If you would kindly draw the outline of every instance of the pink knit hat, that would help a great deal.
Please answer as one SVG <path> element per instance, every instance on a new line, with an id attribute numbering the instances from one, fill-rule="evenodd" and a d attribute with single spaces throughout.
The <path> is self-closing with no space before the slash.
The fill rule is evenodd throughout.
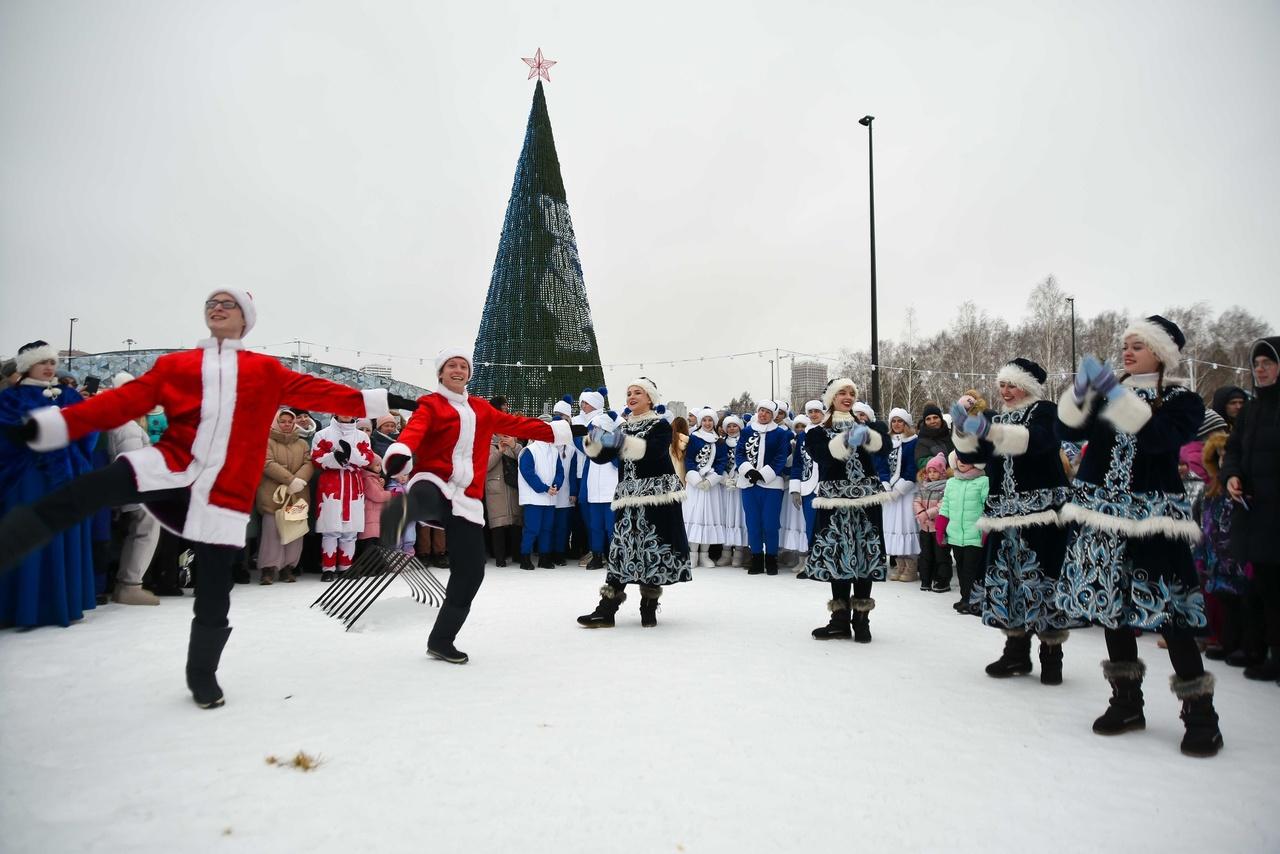
<path id="1" fill-rule="evenodd" d="M 925 466 L 927 470 L 935 470 L 941 473 L 945 473 L 947 466 L 947 462 L 944 454 L 940 452 L 930 459 Z"/>

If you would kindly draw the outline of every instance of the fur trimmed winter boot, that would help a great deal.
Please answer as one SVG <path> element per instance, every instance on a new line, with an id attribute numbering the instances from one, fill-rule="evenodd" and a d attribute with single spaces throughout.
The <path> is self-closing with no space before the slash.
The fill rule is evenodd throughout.
<path id="1" fill-rule="evenodd" d="M 603 569 L 605 566 L 604 555 L 600 552 L 590 552 L 589 559 L 585 566 L 586 570 L 594 570 Z"/>
<path id="2" fill-rule="evenodd" d="M 775 554 L 766 554 L 764 559 L 765 567 L 765 571 L 767 575 L 775 576 L 778 574 L 779 566 L 779 557 Z"/>
<path id="3" fill-rule="evenodd" d="M 1093 722 L 1093 732 L 1104 735 L 1118 735 L 1129 731 L 1145 729 L 1144 702 L 1141 687 L 1146 670 L 1145 663 L 1140 660 L 1132 661 L 1115 661 L 1103 660 L 1102 665 L 1105 677 L 1112 687 L 1112 694 L 1107 711 Z"/>
<path id="4" fill-rule="evenodd" d="M 1182 702 L 1181 718 L 1185 726 L 1185 734 L 1179 747 L 1184 755 L 1196 757 L 1210 757 L 1216 755 L 1223 746 L 1223 740 L 1218 723 L 1218 716 L 1213 706 L 1214 676 L 1209 672 L 1186 680 L 1173 674 L 1170 679 L 1171 690 Z"/>
<path id="5" fill-rule="evenodd" d="M 625 591 L 616 589 L 611 584 L 605 584 L 600 589 L 601 599 L 594 611 L 589 614 L 578 617 L 577 621 L 581 626 L 589 628 L 614 627 L 616 613 L 627 598 Z"/>
<path id="6" fill-rule="evenodd" d="M 1040 643 L 1039 648 L 1039 657 L 1041 668 L 1040 682 L 1045 685 L 1062 685 L 1063 653 L 1062 644 L 1066 641 L 1069 635 L 1069 630 L 1047 630 L 1038 633 Z"/>
<path id="7" fill-rule="evenodd" d="M 829 624 L 814 629 L 811 634 L 813 638 L 818 640 L 841 639 L 848 639 L 852 637 L 852 631 L 850 622 L 851 616 L 849 601 L 845 599 L 832 599 L 826 604 L 831 615 Z"/>
<path id="8" fill-rule="evenodd" d="M 1031 639 L 1024 629 L 1004 629 L 1006 640 L 1001 657 L 984 668 L 987 675 L 996 678 L 1005 678 L 1032 673 L 1032 664 L 1030 656 Z"/>
<path id="9" fill-rule="evenodd" d="M 899 580 L 903 582 L 915 582 L 919 580 L 917 568 L 917 563 L 915 558 L 905 558 L 899 557 L 897 560 L 900 568 L 899 573 Z"/>
<path id="10" fill-rule="evenodd" d="M 428 638 L 427 655 L 452 664 L 467 664 L 470 656 L 455 647 L 454 642 L 467 617 L 470 609 L 447 604 L 442 606 Z"/>
<path id="11" fill-rule="evenodd" d="M 902 558 L 890 558 L 890 565 L 887 577 L 887 581 L 900 581 L 902 577 Z"/>
<path id="12" fill-rule="evenodd" d="M 764 554 L 752 552 L 750 566 L 747 573 L 753 575 L 764 573 Z"/>
<path id="13" fill-rule="evenodd" d="M 117 582 L 110 599 L 118 604 L 135 605 L 157 605 L 161 602 L 156 595 L 144 589 L 140 583 L 129 583 Z"/>
<path id="14" fill-rule="evenodd" d="M 862 643 L 868 643 L 872 641 L 872 637 L 869 626 L 869 612 L 875 608 L 875 600 L 871 598 L 854 598 L 850 600 L 851 613 L 851 626 L 855 642 Z"/>
<path id="15" fill-rule="evenodd" d="M 659 600 L 663 591 L 661 586 L 641 585 L 641 597 L 640 610 L 642 627 L 653 627 L 657 626 L 656 614 L 659 607 Z"/>
<path id="16" fill-rule="evenodd" d="M 221 655 L 231 631 L 231 627 L 210 627 L 199 623 L 192 619 L 186 670 L 186 682 L 196 704 L 205 710 L 223 706 L 225 702 L 223 693 L 216 679 L 216 675 Z"/>
<path id="17" fill-rule="evenodd" d="M 732 567 L 740 568 L 745 567 L 749 561 L 750 555 L 749 549 L 744 546 L 735 546 L 733 549 L 733 555 L 731 563 Z"/>

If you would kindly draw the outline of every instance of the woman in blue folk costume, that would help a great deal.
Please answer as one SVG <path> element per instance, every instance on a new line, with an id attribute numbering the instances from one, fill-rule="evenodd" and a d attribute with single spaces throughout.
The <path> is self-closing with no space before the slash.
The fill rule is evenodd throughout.
<path id="1" fill-rule="evenodd" d="M 740 493 L 746 481 L 738 475 L 737 468 L 740 458 L 739 444 L 745 419 L 730 412 L 721 422 L 726 454 L 726 466 L 722 485 L 723 514 L 725 535 L 722 554 L 717 566 L 745 567 L 749 558 L 747 531 L 743 502 Z"/>
<path id="2" fill-rule="evenodd" d="M 611 461 L 602 463 L 586 455 L 584 450 L 581 474 L 578 483 L 578 507 L 583 513 L 589 551 L 589 560 L 585 568 L 593 570 L 606 568 L 605 558 L 612 541 L 615 518 L 612 506 L 619 476 L 619 459 L 615 456 Z M 588 427 L 595 426 L 602 431 L 611 432 L 622 424 L 614 411 L 591 411 L 586 419 L 578 422 Z"/>
<path id="3" fill-rule="evenodd" d="M 789 524 L 784 524 L 782 535 L 782 547 L 806 555 L 813 539 L 815 514 L 813 503 L 819 480 L 819 472 L 805 443 L 805 435 L 809 427 L 822 424 L 827 416 L 821 400 L 809 400 L 804 408 L 805 417 L 796 419 L 794 447 L 792 452 L 788 488 L 792 511 L 784 516 Z"/>
<path id="4" fill-rule="evenodd" d="M 997 376 L 1002 411 L 970 416 L 959 402 L 952 407 L 953 439 L 958 457 L 968 464 L 984 464 L 991 485 L 984 512 L 976 527 L 985 534 L 985 581 L 978 593 L 984 624 L 1001 629 L 1007 635 L 1002 656 L 986 668 L 986 674 L 999 678 L 1031 673 L 1031 634 L 1039 637 L 1040 681 L 1048 686 L 1062 684 L 1062 647 L 1071 625 L 1080 625 L 1055 604 L 1055 590 L 1066 546 L 1066 531 L 1060 526 L 1059 511 L 1068 498 L 1068 481 L 1060 457 L 1060 442 L 1057 435 L 1057 406 L 1044 399 L 1046 371 L 1032 360 L 1018 358 L 1004 365 Z"/>
<path id="5" fill-rule="evenodd" d="M 1204 668 L 1194 634 L 1208 624 L 1190 547 L 1201 537 L 1178 473 L 1179 449 L 1194 438 L 1205 414 L 1201 398 L 1168 374 L 1181 362 L 1184 335 L 1175 324 L 1157 315 L 1131 323 L 1123 338 L 1123 374 L 1117 375 L 1090 355 L 1083 359 L 1072 387 L 1063 394 L 1057 412 L 1064 438 L 1088 442 L 1069 503 L 1062 508 L 1062 519 L 1078 526 L 1068 541 L 1056 602 L 1070 616 L 1104 626 L 1109 660 L 1103 663 L 1104 674 L 1113 689 L 1108 710 L 1093 723 L 1094 732 L 1110 736 L 1145 727 L 1142 687 L 1145 666 L 1139 658 L 1135 630 L 1158 631 L 1163 635 L 1174 670 L 1170 686 L 1181 702 L 1185 733 L 1180 750 L 1190 756 L 1213 756 L 1224 744 L 1213 704 L 1214 678 Z"/>
<path id="6" fill-rule="evenodd" d="M 748 535 L 748 547 L 751 553 L 749 574 L 777 574 L 781 509 L 785 486 L 784 477 L 792 433 L 775 422 L 777 402 L 765 400 L 759 404 L 755 419 L 742 431 L 737 447 L 737 461 L 738 485 L 742 500 Z"/>
<path id="7" fill-rule="evenodd" d="M 654 410 L 662 402 L 656 384 L 647 377 L 638 377 L 627 386 L 626 395 L 629 416 L 617 429 L 609 431 L 599 424 L 592 424 L 583 448 L 595 465 L 621 459 L 620 476 L 612 506 L 615 512 L 614 533 L 608 556 L 606 584 L 600 589 L 601 599 L 594 612 L 577 618 L 579 624 L 587 628 L 614 627 L 616 612 L 626 599 L 625 588 L 630 582 L 640 585 L 642 626 L 655 627 L 658 602 L 664 586 L 691 580 L 690 553 L 680 504 L 686 496 L 671 457 L 672 425 Z"/>
<path id="8" fill-rule="evenodd" d="M 48 544 L 28 555 L 15 569 L 0 577 L 0 627 L 68 626 L 96 606 L 91 520 L 77 524 L 55 535 Z M 0 518 L 19 505 L 28 505 L 92 469 L 91 457 L 99 435 L 93 432 L 62 449 L 40 453 L 13 442 L 0 431 Z M 0 425 L 14 427 L 21 425 L 30 411 L 53 405 L 63 409 L 84 399 L 74 388 L 56 385 L 57 350 L 42 340 L 23 345 L 16 358 L 16 371 L 23 376 L 19 383 L 0 392 Z"/>
<path id="9" fill-rule="evenodd" d="M 691 561 L 694 568 L 711 567 L 715 565 L 709 554 L 710 545 L 725 543 L 724 512 L 721 483 L 727 464 L 727 450 L 716 431 L 717 413 L 708 406 L 694 413 L 696 429 L 691 432 L 685 452 L 686 484 L 687 496 L 684 503 L 683 513 L 691 551 Z"/>
<path id="10" fill-rule="evenodd" d="M 807 563 L 800 577 L 830 583 L 832 595 L 827 607 L 831 615 L 829 623 L 812 631 L 813 638 L 821 640 L 853 637 L 858 643 L 870 642 L 869 613 L 876 603 L 871 596 L 873 582 L 886 580 L 886 565 L 880 507 L 894 495 L 883 486 L 888 480 L 887 450 L 890 442 L 887 426 L 880 421 L 858 424 L 850 414 L 858 393 L 851 378 L 838 378 L 828 382 L 822 401 L 830 415 L 824 423 L 807 428 L 804 444 L 819 470 L 819 482 L 813 504 L 815 509 L 814 534 Z"/>

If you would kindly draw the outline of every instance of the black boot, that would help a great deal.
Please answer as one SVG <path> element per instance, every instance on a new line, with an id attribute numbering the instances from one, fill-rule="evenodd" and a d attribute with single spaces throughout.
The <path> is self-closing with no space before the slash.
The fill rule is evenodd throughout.
<path id="1" fill-rule="evenodd" d="M 1259 681 L 1275 681 L 1280 680 L 1280 646 L 1271 647 L 1270 657 L 1262 662 L 1245 668 L 1243 674 L 1247 679 Z"/>
<path id="2" fill-rule="evenodd" d="M 454 642 L 469 613 L 469 608 L 463 608 L 445 603 L 442 607 L 428 639 L 427 654 L 435 658 L 453 664 L 466 664 L 469 660 L 467 654 L 456 649 Z"/>
<path id="3" fill-rule="evenodd" d="M 419 481 L 407 493 L 392 496 L 385 504 L 380 517 L 381 528 L 380 541 L 383 546 L 392 550 L 397 549 L 402 541 L 404 532 L 413 522 L 429 522 L 442 529 L 451 512 L 451 505 L 436 485 L 427 481 Z"/>
<path id="4" fill-rule="evenodd" d="M 748 574 L 762 574 L 764 571 L 764 554 L 754 553 L 751 554 L 751 563 L 748 569 Z"/>
<path id="5" fill-rule="evenodd" d="M 1104 676 L 1111 684 L 1113 692 L 1107 711 L 1093 722 L 1093 732 L 1104 735 L 1118 735 L 1129 731 L 1145 729 L 1144 702 L 1141 688 L 1146 666 L 1141 660 L 1133 661 L 1102 661 Z"/>
<path id="6" fill-rule="evenodd" d="M 491 548 L 497 567 L 507 567 L 507 562 L 505 527 L 491 529 Z"/>
<path id="7" fill-rule="evenodd" d="M 577 618 L 578 623 L 584 627 L 590 628 L 611 627 L 615 626 L 615 614 L 627 597 L 624 590 L 618 590 L 609 584 L 605 584 L 600 589 L 601 599 L 595 610 L 591 613 Z"/>
<path id="8" fill-rule="evenodd" d="M 855 642 L 862 643 L 868 643 L 872 641 L 872 637 L 869 626 L 869 613 L 875 606 L 875 600 L 871 598 L 854 598 L 850 600 L 851 614 L 851 628 Z"/>
<path id="9" fill-rule="evenodd" d="M 567 565 L 567 560 L 565 555 L 562 551 L 561 553 L 556 553 L 551 557 L 555 566 L 563 566 Z"/>
<path id="10" fill-rule="evenodd" d="M 1245 668 L 1258 666 L 1265 662 L 1265 655 L 1253 650 L 1242 646 L 1224 657 L 1224 661 L 1228 666 Z"/>
<path id="11" fill-rule="evenodd" d="M 539 561 L 536 568 L 543 569 L 548 569 L 553 568 L 556 566 L 551 555 L 547 554 L 541 554 L 540 552 Z"/>
<path id="12" fill-rule="evenodd" d="M 530 554 L 522 554 L 519 567 L 524 570 L 534 570 L 535 568 Z"/>
<path id="13" fill-rule="evenodd" d="M 1043 685 L 1062 685 L 1063 651 L 1062 646 L 1069 634 L 1069 630 L 1045 630 L 1038 633 L 1040 642 L 1039 653 L 1041 668 L 1040 680 Z"/>
<path id="14" fill-rule="evenodd" d="M 765 568 L 766 574 L 774 576 L 778 575 L 778 558 L 776 554 L 767 554 L 765 557 Z"/>
<path id="15" fill-rule="evenodd" d="M 831 616 L 828 624 L 814 629 L 811 634 L 813 638 L 818 640 L 839 639 L 848 639 L 852 637 L 852 631 L 850 623 L 851 614 L 848 600 L 842 599 L 831 599 L 827 606 Z"/>
<path id="16" fill-rule="evenodd" d="M 186 682 L 196 704 L 205 709 L 217 708 L 225 704 L 223 693 L 215 677 L 222 652 L 231 631 L 230 627 L 210 627 L 192 620 L 186 671 Z"/>
<path id="17" fill-rule="evenodd" d="M 659 606 L 659 599 L 662 594 L 662 588 L 658 586 L 641 585 L 641 592 L 642 599 L 640 604 L 641 622 L 642 627 L 653 627 L 657 626 L 656 614 Z"/>
<path id="18" fill-rule="evenodd" d="M 1001 657 L 984 668 L 987 675 L 997 678 L 1005 678 L 1013 676 L 1029 674 L 1032 670 L 1030 655 L 1031 639 L 1023 629 L 1005 629 L 1006 640 Z"/>
<path id="19" fill-rule="evenodd" d="M 55 534 L 26 504 L 14 508 L 0 520 L 0 543 L 4 544 L 3 552 L 0 556 L 0 571 L 16 566 L 24 557 L 49 542 Z"/>
<path id="20" fill-rule="evenodd" d="M 1181 717 L 1185 726 L 1185 734 L 1180 745 L 1181 753 L 1195 757 L 1212 757 L 1223 747 L 1223 740 L 1218 724 L 1218 716 L 1213 706 L 1214 675 L 1205 673 L 1185 680 L 1175 675 L 1170 680 L 1171 689 L 1182 703 Z"/>
<path id="21" fill-rule="evenodd" d="M 591 552 L 591 558 L 586 567 L 587 570 L 596 570 L 605 568 L 604 555 L 600 552 Z"/>

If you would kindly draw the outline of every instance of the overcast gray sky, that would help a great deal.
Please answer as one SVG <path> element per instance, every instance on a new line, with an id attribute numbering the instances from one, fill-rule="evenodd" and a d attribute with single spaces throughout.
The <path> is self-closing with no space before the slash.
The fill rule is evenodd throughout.
<path id="1" fill-rule="evenodd" d="M 202 334 L 199 303 L 211 286 L 232 282 L 255 292 L 261 319 L 249 342 L 264 345 L 298 337 L 334 347 L 315 358 L 360 366 L 376 351 L 428 358 L 443 344 L 474 342 L 533 89 L 520 58 L 541 47 L 554 66 L 548 101 L 603 361 L 653 361 L 645 369 L 671 398 L 719 403 L 743 389 L 768 392 L 768 365 L 759 358 L 670 367 L 659 361 L 776 346 L 804 350 L 867 346 L 868 259 L 865 113 L 875 114 L 877 228 L 882 337 L 900 337 L 907 307 L 916 306 L 921 333 L 937 332 L 965 298 L 1013 320 L 1022 314 L 1027 290 L 1052 271 L 1086 316 L 1111 307 L 1146 313 L 1177 303 L 1245 304 L 1280 326 L 1280 105 L 1280 5 L 1274 2 L 690 3 L 236 2 L 9 0 L 0 5 L 0 352 L 39 336 L 65 346 L 69 316 L 78 316 L 77 349 L 188 346 Z M 392 361 L 398 377 L 426 384 L 431 374 L 413 359 Z M 616 388 L 637 371 L 605 371 Z"/>

